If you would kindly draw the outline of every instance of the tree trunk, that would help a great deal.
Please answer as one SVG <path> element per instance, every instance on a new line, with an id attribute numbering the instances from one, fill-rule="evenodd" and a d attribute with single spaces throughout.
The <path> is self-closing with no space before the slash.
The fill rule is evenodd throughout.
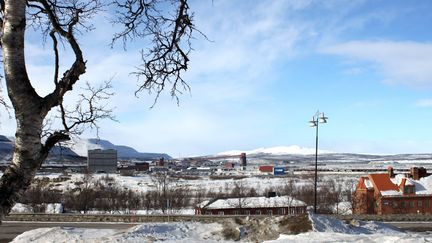
<path id="1" fill-rule="evenodd" d="M 8 94 L 14 108 L 17 125 L 15 146 L 11 165 L 6 170 L 0 180 L 0 223 L 30 184 L 36 172 L 48 154 L 48 150 L 41 144 L 41 136 L 43 120 L 47 112 L 43 105 L 42 100 L 31 85 L 26 71 L 24 55 L 24 38 L 26 22 L 25 10 L 26 6 L 26 0 L 10 0 L 5 2 L 5 13 L 4 18 L 2 44 L 5 75 L 8 90 Z"/>

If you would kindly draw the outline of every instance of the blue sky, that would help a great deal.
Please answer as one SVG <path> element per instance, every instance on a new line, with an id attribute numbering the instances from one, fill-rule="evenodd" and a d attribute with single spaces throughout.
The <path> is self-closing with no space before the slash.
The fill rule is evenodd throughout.
<path id="1" fill-rule="evenodd" d="M 432 117 L 432 34 L 430 30 L 432 1 L 378 0 L 323 1 L 315 0 L 268 1 L 218 0 L 210 1 L 192 0 L 190 5 L 195 14 L 195 26 L 206 34 L 211 42 L 196 34 L 190 67 L 185 77 L 193 90 L 182 95 L 179 107 L 167 94 L 161 97 L 155 108 L 149 109 L 154 97 L 143 93 L 137 99 L 133 94 L 137 84 L 135 78 L 129 74 L 138 63 L 140 47 L 146 46 L 144 42 L 129 45 L 126 53 L 121 47 L 109 49 L 110 32 L 104 16 L 97 16 L 96 30 L 80 38 L 89 67 L 82 81 L 98 82 L 112 78 L 116 94 L 110 102 L 120 123 L 105 121 L 101 123 L 100 137 L 116 143 L 132 146 L 140 151 L 166 152 L 173 156 L 212 154 L 229 150 L 248 150 L 265 147 L 297 145 L 310 148 L 314 147 L 315 130 L 308 126 L 308 122 L 318 109 L 329 117 L 329 122 L 320 128 L 320 148 L 337 152 L 372 153 L 386 154 L 432 152 L 432 129 L 430 123 Z M 40 39 L 29 32 L 27 59 L 30 74 L 41 94 L 50 89 L 52 55 L 49 46 L 42 46 Z M 4 134 L 13 135 L 15 122 L 2 115 L 1 129 Z M 94 132 L 88 130 L 83 137 L 94 137 Z M 65 57 L 71 56 L 68 50 L 63 50 Z"/>

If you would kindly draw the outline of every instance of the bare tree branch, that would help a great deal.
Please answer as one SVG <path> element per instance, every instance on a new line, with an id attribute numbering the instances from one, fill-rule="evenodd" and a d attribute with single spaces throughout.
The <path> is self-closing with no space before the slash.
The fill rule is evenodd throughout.
<path id="1" fill-rule="evenodd" d="M 127 42 L 136 38 L 142 38 L 149 37 L 153 47 L 141 51 L 141 55 L 143 63 L 133 74 L 137 77 L 138 81 L 143 80 L 135 93 L 136 97 L 142 91 L 147 90 L 150 94 L 154 92 L 156 96 L 152 106 L 153 108 L 163 90 L 170 84 L 170 95 L 179 102 L 178 95 L 186 91 L 191 91 L 189 85 L 183 80 L 182 75 L 187 69 L 189 60 L 188 56 L 191 50 L 191 40 L 193 31 L 196 30 L 193 24 L 193 14 L 189 14 L 189 7 L 186 0 L 171 1 L 167 0 L 132 0 L 126 1 L 116 0 L 114 2 L 118 9 L 117 13 L 119 17 L 112 22 L 124 24 L 124 30 L 114 35 L 111 45 L 113 46 L 116 41 L 122 40 L 125 48 Z M 176 12 L 169 14 L 172 17 L 167 17 L 165 12 L 157 7 L 162 1 L 176 6 Z"/>
<path id="2" fill-rule="evenodd" d="M 57 45 L 57 39 L 55 35 L 55 31 L 51 31 L 50 34 L 51 37 L 53 42 L 53 50 L 55 55 L 55 59 L 54 70 L 55 68 L 54 75 L 54 82 L 57 86 L 58 82 L 59 64 L 59 55 Z"/>
<path id="3" fill-rule="evenodd" d="M 87 81 L 86 86 L 83 90 L 84 92 L 79 95 L 79 99 L 72 110 L 67 110 L 62 103 L 60 106 L 60 111 L 63 128 L 63 132 L 70 134 L 81 134 L 86 126 L 88 126 L 93 129 L 98 133 L 99 127 L 97 123 L 99 120 L 106 119 L 116 121 L 112 108 L 108 108 L 105 102 L 111 98 L 114 94 L 111 90 L 112 89 L 111 80 L 110 80 L 97 87 L 92 87 Z"/>

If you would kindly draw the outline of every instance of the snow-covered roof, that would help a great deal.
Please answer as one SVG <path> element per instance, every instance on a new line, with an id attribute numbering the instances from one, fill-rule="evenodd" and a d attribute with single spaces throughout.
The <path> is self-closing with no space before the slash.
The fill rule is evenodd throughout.
<path id="1" fill-rule="evenodd" d="M 209 200 L 205 200 L 205 201 L 200 202 L 202 203 L 197 204 L 198 209 L 199 208 L 202 208 L 208 205 L 210 201 Z"/>
<path id="2" fill-rule="evenodd" d="M 381 195 L 384 196 L 395 196 L 402 195 L 402 192 L 394 190 L 387 190 L 385 191 L 381 191 Z"/>
<path id="3" fill-rule="evenodd" d="M 391 181 L 395 184 L 399 186 L 401 185 L 403 179 L 405 179 L 405 185 L 414 185 L 414 180 L 411 178 L 409 178 L 402 174 L 398 174 L 393 178 L 391 178 Z"/>
<path id="4" fill-rule="evenodd" d="M 245 208 L 268 208 L 287 207 L 306 206 L 306 203 L 288 196 L 277 196 L 275 197 L 254 197 L 236 198 L 218 199 L 204 207 L 207 209 L 219 209 L 240 208 L 238 207 Z"/>
<path id="5" fill-rule="evenodd" d="M 403 191 L 398 189 L 404 181 L 405 185 L 414 186 L 416 195 L 432 195 L 432 176 L 424 177 L 418 180 L 415 180 L 411 178 L 407 177 L 403 174 L 398 174 L 393 177 L 394 178 L 389 178 L 390 180 L 389 184 L 390 183 L 394 185 L 394 188 L 391 188 L 387 187 L 383 190 L 380 190 L 381 195 L 384 196 L 399 196 L 403 195 Z M 365 184 L 367 187 L 367 180 L 365 180 Z M 395 189 L 397 188 L 398 190 Z"/>
<path id="6" fill-rule="evenodd" d="M 372 189 L 373 187 L 373 186 L 372 182 L 368 179 L 364 179 L 364 183 L 367 189 Z"/>

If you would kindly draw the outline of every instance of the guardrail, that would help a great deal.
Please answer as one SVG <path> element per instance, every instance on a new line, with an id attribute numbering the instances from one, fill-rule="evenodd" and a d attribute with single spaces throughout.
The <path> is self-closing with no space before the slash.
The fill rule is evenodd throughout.
<path id="1" fill-rule="evenodd" d="M 407 221 L 405 222 L 414 221 L 432 221 L 432 214 L 402 214 L 382 215 L 378 215 L 367 214 L 363 215 L 330 215 L 338 219 L 343 220 L 354 220 L 352 219 L 367 221 L 383 221 L 387 222 L 396 221 Z"/>
<path id="2" fill-rule="evenodd" d="M 191 221 L 212 222 L 230 218 L 259 218 L 274 217 L 276 216 L 262 215 L 189 215 L 167 214 L 147 215 L 125 214 L 121 214 L 117 215 L 113 214 L 74 214 L 70 213 L 58 214 L 30 213 L 32 214 L 11 214 L 5 218 L 5 221 L 30 221 L 53 222 L 123 222 L 127 223 L 142 222 L 164 222 Z M 432 214 L 396 214 L 392 215 L 327 215 L 345 221 L 356 219 L 357 220 L 370 221 L 384 221 L 388 222 L 395 221 L 432 221 Z M 296 218 L 296 215 L 291 216 Z"/>
<path id="3" fill-rule="evenodd" d="M 31 214 L 11 214 L 5 218 L 5 221 L 32 221 L 55 222 L 125 222 L 129 223 L 138 222 L 147 222 L 190 221 L 208 221 L 212 222 L 229 218 L 244 218 L 248 217 L 253 218 L 259 218 L 272 217 L 267 215 L 177 215 L 169 214 L 147 215 L 124 214 L 120 215 L 106 214 L 71 214 L 67 213 L 63 214 L 50 214 L 35 213 Z"/>

